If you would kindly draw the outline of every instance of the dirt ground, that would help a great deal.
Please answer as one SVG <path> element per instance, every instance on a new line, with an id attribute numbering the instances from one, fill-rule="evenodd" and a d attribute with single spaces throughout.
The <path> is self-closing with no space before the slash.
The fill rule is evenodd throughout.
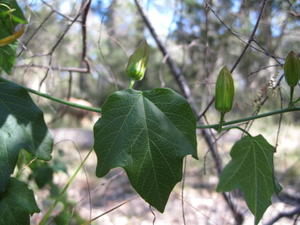
<path id="1" fill-rule="evenodd" d="M 104 178 L 96 178 L 95 171 L 97 161 L 94 153 L 91 154 L 85 165 L 85 169 L 77 175 L 75 180 L 68 190 L 68 198 L 72 200 L 75 204 L 75 208 L 84 219 L 94 218 L 100 215 L 92 224 L 97 225 L 153 225 L 231 225 L 235 224 L 232 215 L 221 194 L 215 191 L 218 180 L 210 154 L 204 148 L 198 152 L 201 160 L 197 161 L 188 156 L 185 177 L 184 194 L 182 199 L 182 183 L 178 183 L 171 194 L 164 213 L 162 214 L 147 204 L 144 200 L 139 197 L 129 184 L 126 173 L 122 169 L 118 168 L 113 170 Z M 299 161 L 297 156 L 293 161 L 294 150 L 299 148 L 299 143 L 295 143 L 293 150 L 279 152 L 275 158 L 275 162 L 280 163 L 280 167 L 285 173 L 278 175 L 280 183 L 288 183 L 291 181 L 287 177 L 288 170 L 299 167 L 294 167 Z M 68 166 L 69 174 L 71 174 L 80 163 L 83 157 L 89 151 L 76 149 L 69 141 L 59 144 L 56 148 L 64 149 L 65 155 L 63 160 Z M 237 210 L 245 216 L 245 225 L 253 225 L 254 221 L 254 217 L 248 209 L 240 193 L 236 191 L 230 194 L 230 199 L 237 206 Z M 240 137 L 240 133 L 234 131 L 226 136 L 218 143 L 221 157 L 226 161 L 230 159 L 229 154 L 229 150 L 235 140 Z M 264 224 L 280 212 L 284 211 L 288 211 L 293 208 L 280 202 L 274 197 L 272 206 L 268 208 L 260 224 Z M 282 128 L 282 136 L 280 145 L 283 149 L 286 140 L 295 140 L 295 137 L 291 137 L 290 127 Z M 42 211 L 48 208 L 44 200 L 47 195 L 47 191 L 40 191 L 37 197 L 38 203 Z M 68 175 L 59 172 L 54 178 L 55 183 L 63 186 L 68 179 Z M 300 224 L 300 222 L 284 218 L 274 224 L 278 225 Z M 267 139 L 273 141 L 275 134 L 266 130 Z M 33 215 L 32 221 L 38 221 L 42 214 Z M 205 146 L 202 140 L 199 140 L 198 146 Z M 58 213 L 60 209 L 59 205 L 54 213 Z M 286 160 L 288 155 L 290 160 Z M 294 185 L 298 185 L 297 181 Z"/>

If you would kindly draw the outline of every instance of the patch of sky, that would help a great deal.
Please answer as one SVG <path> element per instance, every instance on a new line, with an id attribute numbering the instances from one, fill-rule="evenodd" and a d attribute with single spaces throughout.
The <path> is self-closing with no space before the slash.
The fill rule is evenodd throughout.
<path id="1" fill-rule="evenodd" d="M 281 13 L 277 11 L 278 12 L 274 12 L 274 14 L 276 15 L 272 16 L 271 21 L 271 26 L 272 34 L 274 37 L 278 37 L 281 33 L 281 26 L 283 25 L 285 18 L 285 14 L 283 13 Z"/>
<path id="2" fill-rule="evenodd" d="M 239 10 L 242 3 L 242 1 L 240 0 L 233 0 L 232 2 L 233 4 L 231 10 L 233 13 L 237 13 Z"/>
<path id="3" fill-rule="evenodd" d="M 254 26 L 257 20 L 258 16 L 258 12 L 256 11 L 251 10 L 249 15 L 250 17 L 250 23 Z"/>

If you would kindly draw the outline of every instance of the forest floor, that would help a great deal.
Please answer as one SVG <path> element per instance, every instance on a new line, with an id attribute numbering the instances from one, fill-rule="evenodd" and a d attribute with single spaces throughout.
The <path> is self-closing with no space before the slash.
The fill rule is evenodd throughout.
<path id="1" fill-rule="evenodd" d="M 78 213 L 85 219 L 93 218 L 102 214 L 106 214 L 97 219 L 91 224 L 118 225 L 180 225 L 184 224 L 189 225 L 229 225 L 234 224 L 233 216 L 221 194 L 215 191 L 218 180 L 216 174 L 214 163 L 202 140 L 198 141 L 199 161 L 187 156 L 184 189 L 182 199 L 182 183 L 178 183 L 171 194 L 164 213 L 162 214 L 147 204 L 144 200 L 139 197 L 129 184 L 126 173 L 122 169 L 118 168 L 113 170 L 104 178 L 96 178 L 95 173 L 97 160 L 94 151 L 89 157 L 85 165 L 85 169 L 78 174 L 75 180 L 68 190 L 68 198 L 72 200 Z M 299 148 L 299 140 L 296 135 L 300 133 L 300 129 L 290 124 L 281 128 L 281 135 L 278 144 L 278 148 L 275 157 L 275 164 L 279 181 L 286 190 L 294 190 L 300 183 L 295 177 L 298 173 L 300 166 L 300 160 L 296 153 Z M 88 150 L 76 150 L 73 145 L 67 141 L 58 146 L 65 152 L 63 161 L 66 163 L 70 175 L 75 170 Z M 219 152 L 224 162 L 230 161 L 229 151 L 234 142 L 240 138 L 240 133 L 237 131 L 231 131 L 218 142 Z M 245 216 L 245 225 L 253 225 L 254 217 L 248 209 L 240 193 L 237 191 L 230 194 L 231 201 L 237 206 L 237 210 Z M 260 224 L 264 224 L 280 212 L 284 211 L 288 211 L 293 208 L 278 201 L 275 196 L 272 206 L 268 208 Z M 253 135 L 262 132 L 270 143 L 274 145 L 276 138 L 276 126 L 266 126 L 263 124 L 258 124 L 253 127 Z M 54 176 L 54 183 L 63 186 L 68 178 L 68 174 L 60 173 Z M 43 203 L 43 198 L 48 194 L 44 191 L 39 194 L 37 198 L 39 205 L 42 209 L 47 208 Z M 275 224 L 278 225 L 300 224 L 300 222 L 296 223 L 292 220 L 283 218 Z M 42 214 L 37 214 L 32 218 L 37 220 Z M 111 211 L 110 210 L 123 203 L 125 204 Z"/>

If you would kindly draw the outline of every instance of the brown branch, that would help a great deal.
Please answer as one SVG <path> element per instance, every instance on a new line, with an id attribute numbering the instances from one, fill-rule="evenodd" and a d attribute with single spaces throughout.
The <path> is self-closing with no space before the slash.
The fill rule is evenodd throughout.
<path id="1" fill-rule="evenodd" d="M 206 3 L 207 6 L 217 19 L 230 33 L 244 44 L 247 45 L 247 42 L 240 37 L 240 34 L 239 34 L 235 31 L 228 25 L 227 25 L 217 13 L 212 7 L 211 5 L 207 3 L 207 0 Z M 270 54 L 266 49 L 262 48 L 262 46 L 258 44 L 258 47 L 254 46 L 251 44 L 248 46 L 255 50 L 266 55 L 266 56 L 270 57 L 276 61 L 276 62 L 280 64 L 280 61 L 277 59 L 280 59 L 280 57 Z M 255 38 L 253 38 L 254 43 L 255 42 Z"/>
<path id="2" fill-rule="evenodd" d="M 261 20 L 262 15 L 264 11 L 265 6 L 268 0 L 263 0 L 262 5 L 260 9 L 259 15 L 256 22 L 251 34 L 250 35 L 248 40 L 240 55 L 232 67 L 230 71 L 232 74 L 236 68 L 245 54 L 247 50 L 251 45 L 251 44 L 254 40 L 255 35 L 258 28 L 259 24 Z M 198 120 L 199 120 L 203 117 L 215 100 L 215 98 L 213 97 L 204 110 L 204 111 L 199 114 L 198 115 Z M 217 15 L 212 9 L 207 2 L 207 5 L 214 14 L 215 15 Z M 231 32 L 234 34 L 235 34 L 233 31 Z M 226 23 L 221 22 L 224 24 Z M 228 27 L 227 24 L 226 27 Z M 241 40 L 240 37 L 239 39 Z M 269 55 L 271 55 L 270 53 Z"/>
<path id="3" fill-rule="evenodd" d="M 65 19 L 72 22 L 73 20 L 71 17 L 67 16 L 64 14 L 55 9 L 53 6 L 46 2 L 47 1 L 42 0 L 42 3 L 48 7 L 54 12 Z"/>
<path id="4" fill-rule="evenodd" d="M 262 17 L 263 11 L 264 13 L 265 6 L 268 0 L 263 0 L 263 1 L 256 23 L 250 36 L 247 43 L 242 52 L 234 64 L 230 71 L 232 73 L 238 65 L 246 52 L 250 45 L 253 40 L 257 30 Z"/>
<path id="5" fill-rule="evenodd" d="M 92 0 L 86 0 L 86 1 L 82 3 L 82 7 L 84 7 L 84 9 L 82 15 L 82 20 L 81 24 L 82 32 L 82 52 L 81 59 L 86 65 L 88 71 L 90 71 L 90 66 L 87 57 L 87 27 L 86 23 L 88 14 L 90 9 L 91 1 Z"/>
<path id="6" fill-rule="evenodd" d="M 272 225 L 274 224 L 281 219 L 285 217 L 286 218 L 292 219 L 294 216 L 300 214 L 300 206 L 297 207 L 290 211 L 286 212 L 281 212 L 276 216 L 269 221 L 270 222 L 265 223 L 265 225 Z"/>
<path id="7" fill-rule="evenodd" d="M 151 35 L 155 41 L 157 45 L 163 56 L 164 57 L 166 57 L 166 63 L 180 88 L 184 96 L 192 106 L 195 110 L 195 104 L 194 100 L 191 95 L 191 91 L 187 84 L 187 80 L 186 82 L 184 75 L 183 77 L 182 75 L 178 68 L 170 57 L 167 50 L 159 39 L 157 34 L 149 20 L 144 13 L 143 10 L 137 0 L 135 0 L 135 3 L 139 12 L 143 20 L 143 21 L 149 30 Z"/>
<path id="8" fill-rule="evenodd" d="M 166 63 L 168 66 L 180 89 L 184 96 L 190 104 L 192 108 L 195 113 L 199 110 L 194 99 L 191 94 L 191 91 L 184 76 L 169 55 L 167 50 L 160 40 L 147 16 L 145 14 L 141 6 L 138 1 L 139 0 L 134 0 L 135 4 L 140 15 L 142 19 L 156 43 L 164 58 L 166 58 Z M 217 150 L 209 133 L 207 129 L 202 129 L 201 132 L 205 140 L 208 145 L 213 157 L 216 167 L 219 176 L 222 168 L 220 157 L 217 152 Z M 222 193 L 223 197 L 228 205 L 236 221 L 236 224 L 241 224 L 243 220 L 243 216 L 237 211 L 226 194 Z M 204 122 L 200 119 L 200 124 Z"/>
<path id="9" fill-rule="evenodd" d="M 293 10 L 289 11 L 289 14 L 293 16 L 293 17 L 300 18 L 300 14 L 295 12 L 296 11 L 291 11 Z"/>
<path id="10" fill-rule="evenodd" d="M 18 53 L 17 57 L 18 57 L 23 53 L 27 46 L 34 37 L 44 25 L 53 14 L 55 12 L 52 10 L 44 19 L 40 24 L 34 31 L 30 36 L 27 41 L 23 44 L 21 51 Z"/>
<path id="11" fill-rule="evenodd" d="M 75 17 L 71 21 L 67 26 L 51 49 L 49 53 L 46 55 L 49 55 L 49 65 L 50 67 L 52 63 L 52 59 L 53 53 L 54 53 L 56 49 L 64 38 L 65 36 L 73 25 L 78 19 L 82 14 L 87 6 L 89 2 L 85 2 L 84 4 Z M 49 71 L 51 69 L 47 69 L 45 74 L 41 81 L 40 80 L 39 86 L 39 90 L 40 90 L 43 83 L 46 79 L 48 77 Z M 47 5 L 44 1 L 42 2 Z"/>
<path id="12" fill-rule="evenodd" d="M 50 66 L 45 65 L 31 64 L 23 64 L 21 65 L 17 65 L 16 68 L 33 68 L 37 68 L 49 70 L 64 72 L 68 72 L 83 73 L 89 73 L 89 71 L 87 69 L 87 68 L 68 67 Z"/>

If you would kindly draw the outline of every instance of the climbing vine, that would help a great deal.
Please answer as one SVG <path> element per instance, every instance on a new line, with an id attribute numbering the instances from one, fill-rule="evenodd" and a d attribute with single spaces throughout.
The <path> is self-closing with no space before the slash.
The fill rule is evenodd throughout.
<path id="1" fill-rule="evenodd" d="M 243 192 L 246 203 L 255 217 L 255 224 L 258 224 L 264 213 L 271 204 L 272 195 L 279 193 L 283 187 L 277 182 L 273 160 L 275 149 L 262 135 L 253 136 L 239 126 L 243 122 L 283 113 L 300 110 L 296 105 L 300 98 L 295 99 L 294 90 L 297 86 L 300 76 L 300 63 L 296 54 L 292 52 L 287 56 L 284 66 L 285 77 L 290 89 L 290 98 L 286 108 L 274 111 L 229 121 L 225 121 L 225 113 L 229 113 L 232 107 L 234 99 L 234 80 L 230 71 L 224 67 L 220 72 L 217 82 L 215 105 L 221 116 L 220 123 L 211 125 L 199 125 L 192 109 L 187 100 L 174 90 L 167 88 L 158 88 L 145 91 L 134 89 L 135 82 L 143 79 L 147 66 L 149 51 L 147 42 L 143 41 L 130 58 L 125 72 L 130 79 L 128 89 L 115 92 L 108 96 L 101 108 L 83 106 L 66 101 L 17 84 L 1 77 L 0 80 L 0 225 L 29 224 L 29 216 L 39 211 L 34 196 L 27 183 L 22 182 L 13 174 L 17 166 L 17 161 L 21 150 L 25 149 L 32 157 L 41 162 L 51 160 L 53 141 L 43 118 L 43 114 L 33 101 L 28 93 L 32 93 L 69 106 L 99 113 L 99 118 L 94 127 L 94 147 L 98 160 L 96 172 L 97 177 L 103 177 L 113 168 L 122 167 L 126 172 L 132 186 L 143 199 L 158 210 L 163 213 L 173 187 L 182 179 L 183 158 L 191 154 L 194 159 L 198 159 L 197 150 L 196 130 L 213 128 L 219 132 L 230 129 L 239 129 L 244 132 L 244 136 L 234 144 L 230 152 L 231 159 L 221 173 L 217 191 L 226 192 L 239 189 Z M 25 32 L 26 20 L 20 8 L 15 0 L 0 0 L 0 69 L 10 75 L 16 58 L 17 39 Z M 39 178 L 41 173 L 52 175 L 52 170 L 47 167 L 39 167 L 33 175 L 40 187 L 46 183 Z M 39 224 L 46 224 L 57 201 L 49 209 Z M 64 188 L 63 194 L 88 158 L 87 156 Z"/>

